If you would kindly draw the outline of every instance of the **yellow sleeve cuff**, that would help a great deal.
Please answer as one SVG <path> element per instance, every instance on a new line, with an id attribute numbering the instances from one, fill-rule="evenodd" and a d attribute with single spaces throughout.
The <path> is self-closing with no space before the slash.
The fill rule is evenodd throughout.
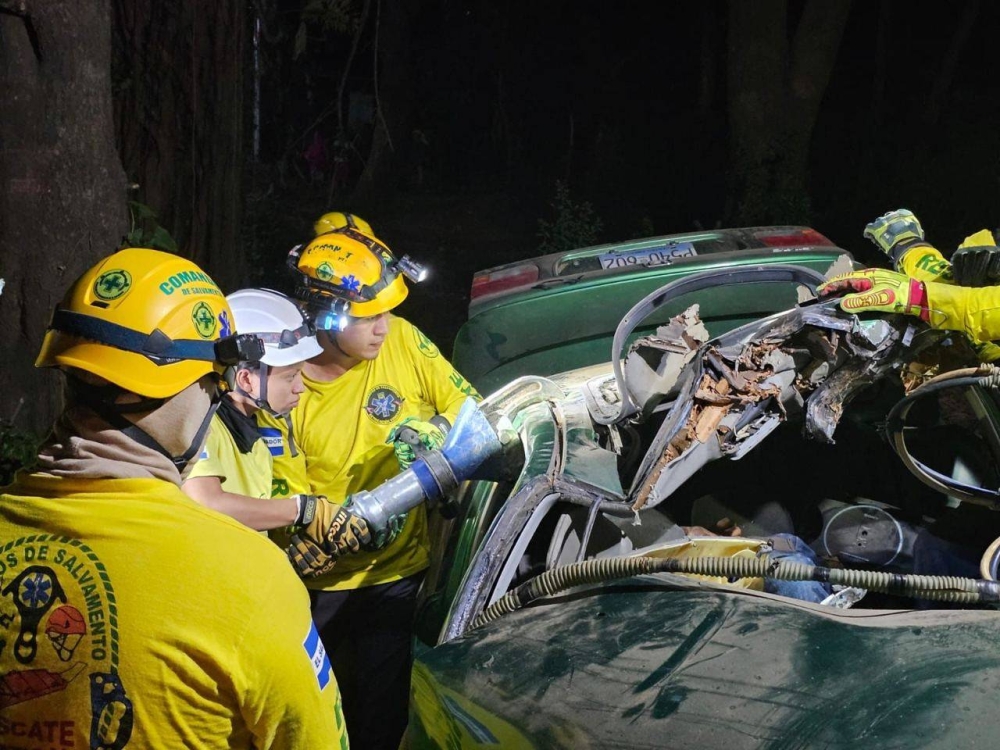
<path id="1" fill-rule="evenodd" d="M 950 262 L 946 260 L 939 250 L 929 245 L 918 245 L 905 252 L 898 261 L 896 270 L 918 280 L 926 282 L 937 282 L 950 284 L 954 282 Z"/>

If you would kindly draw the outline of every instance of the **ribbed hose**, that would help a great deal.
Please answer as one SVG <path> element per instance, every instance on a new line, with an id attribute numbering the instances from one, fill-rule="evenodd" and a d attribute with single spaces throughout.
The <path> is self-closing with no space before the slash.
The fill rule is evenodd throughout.
<path id="1" fill-rule="evenodd" d="M 985 363 L 980 365 L 978 370 L 981 375 L 981 385 L 985 388 L 1000 389 L 1000 368 L 992 364 Z"/>
<path id="2" fill-rule="evenodd" d="M 859 570 L 825 568 L 786 560 L 772 561 L 767 554 L 758 558 L 736 557 L 711 557 L 678 559 L 641 556 L 590 560 L 559 567 L 544 573 L 508 592 L 496 602 L 485 609 L 472 623 L 473 628 L 480 627 L 543 596 L 550 596 L 576 586 L 659 572 L 681 573 L 731 578 L 766 578 L 789 581 L 816 581 L 923 599 L 956 603 L 1000 602 L 1000 584 L 990 581 L 944 576 L 909 575 Z"/>
<path id="3" fill-rule="evenodd" d="M 665 559 L 637 556 L 588 560 L 558 567 L 545 572 L 512 590 L 488 607 L 474 621 L 471 627 L 476 628 L 514 611 L 538 598 L 551 595 L 578 585 L 607 581 L 658 572 Z"/>

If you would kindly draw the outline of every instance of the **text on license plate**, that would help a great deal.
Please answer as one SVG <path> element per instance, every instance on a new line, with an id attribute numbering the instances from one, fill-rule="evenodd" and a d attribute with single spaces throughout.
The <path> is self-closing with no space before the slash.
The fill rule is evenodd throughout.
<path id="1" fill-rule="evenodd" d="M 678 243 L 674 245 L 647 248 L 620 253 L 607 253 L 599 256 L 602 269 L 621 268 L 638 265 L 653 266 L 667 264 L 676 258 L 697 256 L 697 254 L 692 243 Z"/>

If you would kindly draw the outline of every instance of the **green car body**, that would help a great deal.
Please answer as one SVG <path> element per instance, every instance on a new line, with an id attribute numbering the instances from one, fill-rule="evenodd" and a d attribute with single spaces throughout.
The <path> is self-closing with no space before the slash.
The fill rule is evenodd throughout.
<path id="1" fill-rule="evenodd" d="M 503 594 L 578 560 L 613 560 L 659 547 L 673 548 L 671 514 L 693 525 L 716 503 L 729 509 L 775 500 L 813 510 L 835 500 L 847 512 L 881 506 L 919 545 L 922 519 L 939 534 L 953 528 L 987 539 L 1000 535 L 993 512 L 966 503 L 952 513 L 946 501 L 901 469 L 875 424 L 897 399 L 898 360 L 862 351 L 866 371 L 856 379 L 875 383 L 872 396 L 854 399 L 831 444 L 803 439 L 787 402 L 779 424 L 746 439 L 746 449 L 693 466 L 670 486 L 667 493 L 639 511 L 631 506 L 642 476 L 656 476 L 657 443 L 685 404 L 683 389 L 647 417 L 601 421 L 594 394 L 612 404 L 611 343 L 617 323 L 586 317 L 599 329 L 595 335 L 554 335 L 547 349 L 515 339 L 517 308 L 581 310 L 597 289 L 619 291 L 613 307 L 619 319 L 681 266 L 677 264 L 545 289 L 523 290 L 480 309 L 467 326 L 505 326 L 493 352 L 471 379 L 481 385 L 513 373 L 518 376 L 486 399 L 502 407 L 521 443 L 510 473 L 462 485 L 457 518 L 432 517 L 432 561 L 418 607 L 410 724 L 403 748 L 736 748 L 977 747 L 991 741 L 1000 725 L 990 708 L 1000 677 L 1000 614 L 988 606 L 931 608 L 906 597 L 867 595 L 871 606 L 817 604 L 709 578 L 664 573 L 579 582 L 489 619 L 482 616 L 501 605 Z M 905 348 L 924 335 L 907 326 L 847 320 L 829 303 L 758 319 L 797 302 L 795 285 L 761 287 L 734 276 L 739 283 L 695 292 L 713 338 L 705 346 L 729 347 L 776 341 L 797 326 L 832 325 L 832 339 L 871 343 L 875 353 Z M 841 249 L 808 247 L 781 251 L 773 265 L 758 247 L 734 253 L 710 269 L 723 276 L 728 268 L 789 264 L 825 274 L 845 263 Z M 991 453 L 988 463 L 1000 463 L 1000 399 L 979 389 L 963 391 Z M 670 349 L 663 332 L 639 326 L 629 340 L 650 332 L 635 355 Z M 975 469 L 978 449 L 955 448 L 981 482 L 1000 481 L 992 469 Z M 692 301 L 674 300 L 657 311 L 653 321 L 673 317 Z M 476 356 L 456 344 L 456 365 L 465 373 Z M 627 437 L 632 430 L 648 455 L 630 458 Z M 882 533 L 884 524 L 862 520 L 857 536 Z M 928 420 L 929 444 L 940 445 L 943 426 Z M 797 364 L 797 383 L 813 370 Z M 465 347 L 477 339 L 466 330 Z"/>
<path id="2" fill-rule="evenodd" d="M 608 361 L 615 327 L 633 303 L 664 284 L 701 271 L 792 263 L 825 273 L 835 262 L 843 273 L 851 270 L 851 256 L 818 233 L 804 226 L 727 229 L 665 236 L 548 255 L 479 272 L 473 284 L 474 296 L 480 279 L 497 278 L 501 287 L 504 278 L 521 269 L 533 269 L 526 283 L 510 289 L 473 298 L 468 319 L 456 336 L 452 361 L 458 370 L 483 393 L 488 393 L 522 375 L 550 375 Z M 715 289 L 710 296 L 695 300 L 702 305 L 701 315 L 713 336 L 792 305 L 796 298 L 788 289 L 762 295 L 757 287 L 738 286 Z M 664 247 L 687 247 L 693 253 L 656 265 L 630 265 L 602 268 L 614 258 L 623 259 Z M 680 299 L 649 320 L 644 333 L 687 306 L 692 300 Z"/>

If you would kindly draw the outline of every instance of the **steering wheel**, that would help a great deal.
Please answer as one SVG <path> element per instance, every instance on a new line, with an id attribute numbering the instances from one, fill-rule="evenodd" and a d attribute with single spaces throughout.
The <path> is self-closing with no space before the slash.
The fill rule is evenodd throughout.
<path id="1" fill-rule="evenodd" d="M 745 267 L 733 269 L 704 271 L 669 283 L 652 292 L 637 303 L 625 314 L 616 329 L 612 344 L 611 358 L 615 382 L 621 399 L 618 411 L 616 415 L 594 414 L 594 420 L 600 424 L 611 424 L 636 413 L 638 408 L 627 389 L 623 373 L 621 356 L 625 345 L 635 328 L 657 309 L 680 296 L 715 287 L 741 283 L 792 283 L 804 286 L 815 296 L 817 286 L 826 281 L 826 277 L 819 272 L 804 266 L 789 264 L 774 264 Z"/>

